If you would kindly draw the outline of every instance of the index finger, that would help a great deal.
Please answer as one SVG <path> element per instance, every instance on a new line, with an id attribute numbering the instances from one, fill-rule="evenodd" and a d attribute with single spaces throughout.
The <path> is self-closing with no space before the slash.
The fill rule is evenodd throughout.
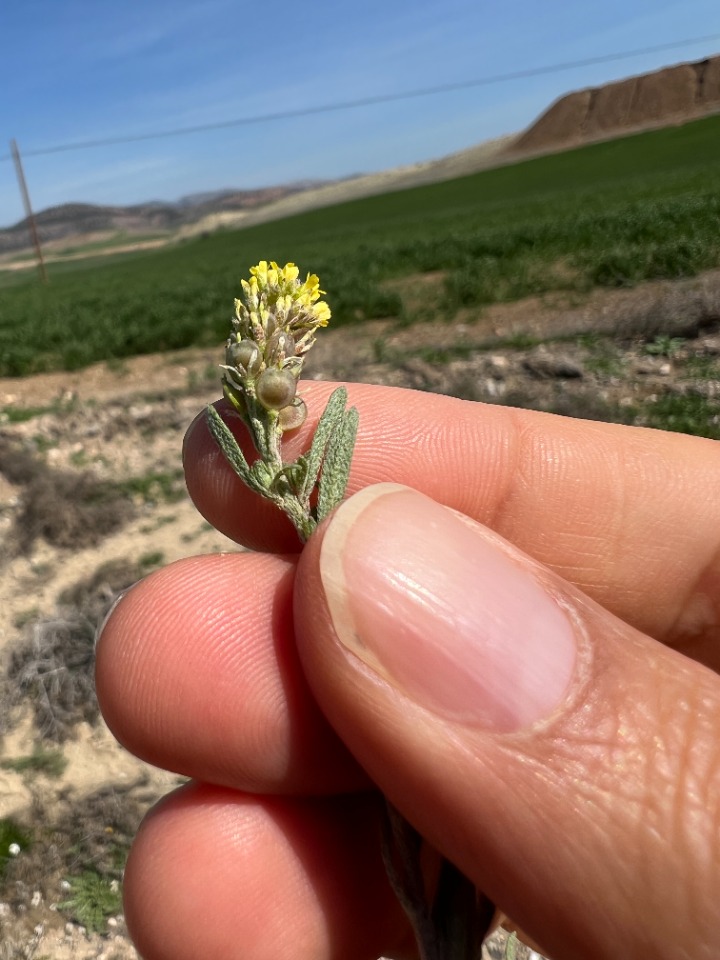
<path id="1" fill-rule="evenodd" d="M 348 383 L 349 402 L 360 410 L 360 428 L 347 494 L 375 482 L 390 481 L 405 484 L 489 526 L 635 627 L 716 667 L 720 661 L 720 442 L 677 434 L 574 419 L 389 387 Z M 276 508 L 248 490 L 232 471 L 208 431 L 203 414 L 192 423 L 185 440 L 185 467 L 188 489 L 199 511 L 220 531 L 251 548 L 276 552 L 300 549 L 294 530 Z M 317 419 L 336 383 L 307 382 L 302 392 L 311 413 L 305 425 L 283 443 L 288 460 L 307 450 Z M 241 425 L 221 402 L 220 408 L 248 455 L 252 449 Z"/>

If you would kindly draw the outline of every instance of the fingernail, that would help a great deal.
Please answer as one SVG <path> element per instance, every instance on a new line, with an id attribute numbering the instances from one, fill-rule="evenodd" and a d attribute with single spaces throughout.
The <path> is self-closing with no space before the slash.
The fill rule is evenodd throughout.
<path id="1" fill-rule="evenodd" d="M 524 566 L 520 555 L 516 559 L 487 529 L 411 489 L 392 484 L 382 484 L 362 490 L 339 508 L 325 531 L 319 568 L 337 638 L 366 664 L 409 697 L 440 716 L 496 732 L 517 731 L 549 718 L 565 700 L 574 674 L 577 655 L 575 628 L 558 602 Z"/>
<path id="2" fill-rule="evenodd" d="M 94 637 L 94 648 L 97 648 L 99 641 L 104 630 L 111 617 L 120 603 L 130 591 L 141 581 L 138 580 L 121 590 L 114 598 L 101 620 L 96 627 Z"/>

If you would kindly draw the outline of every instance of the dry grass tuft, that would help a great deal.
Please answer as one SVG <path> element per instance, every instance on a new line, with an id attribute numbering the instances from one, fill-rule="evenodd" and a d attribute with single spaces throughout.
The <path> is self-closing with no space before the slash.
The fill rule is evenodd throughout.
<path id="1" fill-rule="evenodd" d="M 109 534 L 119 529 L 135 515 L 134 505 L 126 494 L 106 484 L 101 483 L 89 473 L 74 473 L 51 469 L 39 456 L 8 436 L 0 436 L 0 471 L 8 481 L 22 487 L 20 508 L 16 517 L 10 539 L 12 553 L 29 553 L 37 540 L 42 539 L 54 546 L 65 549 L 80 549 L 97 545 Z"/>
<path id="2" fill-rule="evenodd" d="M 4 682 L 6 697 L 0 717 L 0 728 L 7 729 L 11 725 L 11 712 L 25 700 L 31 703 L 40 738 L 58 743 L 71 738 L 75 725 L 84 721 L 92 723 L 97 720 L 99 713 L 94 684 L 94 642 L 97 629 L 110 607 L 121 593 L 140 578 L 142 571 L 138 565 L 125 560 L 118 560 L 102 566 L 92 576 L 75 584 L 63 593 L 55 617 L 36 620 L 25 625 L 22 641 L 10 654 L 6 678 Z"/>

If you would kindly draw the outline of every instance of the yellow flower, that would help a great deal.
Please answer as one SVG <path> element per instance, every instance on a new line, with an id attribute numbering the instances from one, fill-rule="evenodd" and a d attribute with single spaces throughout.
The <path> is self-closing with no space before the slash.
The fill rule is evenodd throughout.
<path id="1" fill-rule="evenodd" d="M 245 301 L 236 300 L 236 315 L 240 321 L 244 320 L 252 322 L 259 315 L 264 323 L 270 309 L 278 326 L 309 331 L 327 325 L 331 315 L 329 304 L 318 300 L 321 294 L 319 276 L 308 273 L 304 281 L 299 281 L 299 269 L 295 263 L 290 262 L 281 267 L 274 261 L 261 260 L 258 264 L 250 268 L 250 280 L 241 280 Z"/>
<path id="2" fill-rule="evenodd" d="M 266 287 L 268 282 L 268 265 L 267 261 L 261 260 L 258 265 L 250 269 L 251 279 L 250 283 L 252 284 L 254 279 L 255 286 Z"/>
<path id="3" fill-rule="evenodd" d="M 318 326 L 323 327 L 327 326 L 331 316 L 331 312 L 328 304 L 324 301 L 318 301 L 313 308 L 313 312 Z"/>
<path id="4" fill-rule="evenodd" d="M 267 261 L 262 260 L 255 266 L 250 269 L 251 279 L 250 284 L 254 280 L 260 290 L 268 290 L 272 292 L 281 292 L 293 288 L 296 284 L 299 271 L 295 264 L 289 263 L 282 268 L 274 261 L 270 261 L 269 266 Z"/>

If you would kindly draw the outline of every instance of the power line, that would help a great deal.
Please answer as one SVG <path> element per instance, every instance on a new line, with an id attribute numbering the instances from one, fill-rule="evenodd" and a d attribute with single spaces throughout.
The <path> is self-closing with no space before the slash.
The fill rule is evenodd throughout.
<path id="1" fill-rule="evenodd" d="M 69 151 L 173 137 L 260 123 L 264 123 L 417 98 L 571 70 L 576 68 L 629 59 L 637 56 L 679 48 L 699 43 L 720 40 L 720 33 L 688 39 L 574 61 L 563 62 L 501 74 L 401 92 L 391 93 L 344 101 L 338 101 L 307 108 L 255 115 L 211 123 L 152 132 L 69 142 L 39 148 L 22 150 L 24 156 L 37 156 Z M 0 156 L 0 161 L 11 160 L 11 154 Z"/>

